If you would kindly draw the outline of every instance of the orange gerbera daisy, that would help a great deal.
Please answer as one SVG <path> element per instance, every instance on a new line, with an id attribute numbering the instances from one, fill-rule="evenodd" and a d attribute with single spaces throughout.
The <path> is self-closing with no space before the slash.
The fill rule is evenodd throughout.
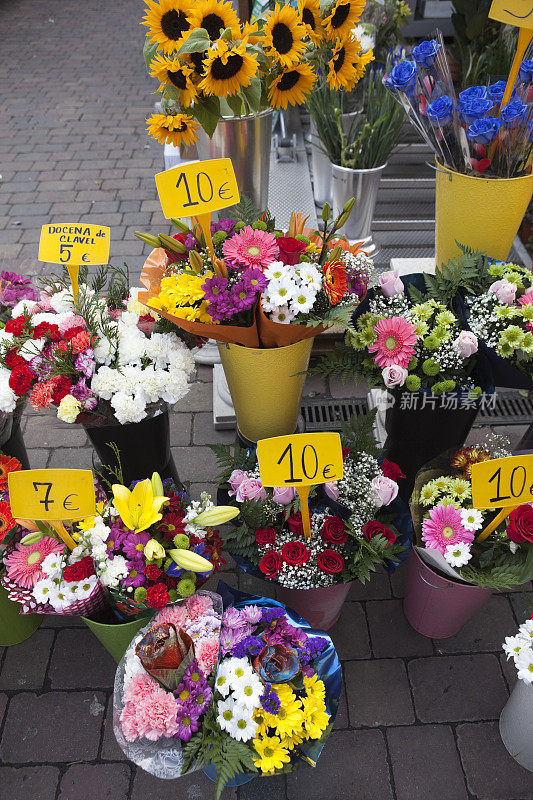
<path id="1" fill-rule="evenodd" d="M 331 262 L 327 262 L 323 267 L 324 281 L 324 289 L 331 305 L 334 305 L 341 301 L 347 290 L 347 277 L 345 268 L 341 261 L 337 260 Z"/>
<path id="2" fill-rule="evenodd" d="M 0 501 L 0 544 L 5 536 L 16 524 L 16 523 L 12 516 L 9 502 L 5 501 Z"/>
<path id="3" fill-rule="evenodd" d="M 364 253 L 365 251 L 361 249 L 362 241 L 351 244 L 345 236 L 342 236 L 338 238 L 332 239 L 328 242 L 327 247 L 329 251 L 333 250 L 336 246 L 340 247 L 342 251 L 346 252 L 350 252 L 354 256 L 358 255 L 360 252 Z"/>
<path id="4" fill-rule="evenodd" d="M 7 487 L 9 473 L 22 470 L 21 463 L 14 457 L 7 455 L 0 454 L 0 490 L 4 491 Z"/>

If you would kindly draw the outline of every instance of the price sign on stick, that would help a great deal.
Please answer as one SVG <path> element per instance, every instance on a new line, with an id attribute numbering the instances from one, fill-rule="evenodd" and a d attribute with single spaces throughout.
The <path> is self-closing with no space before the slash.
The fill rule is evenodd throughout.
<path id="1" fill-rule="evenodd" d="M 165 218 L 196 216 L 200 225 L 210 251 L 213 256 L 213 247 L 210 230 L 211 213 L 238 203 L 240 195 L 231 159 L 222 158 L 202 161 L 196 161 L 175 167 L 155 175 L 155 180 L 159 198 Z"/>
<path id="2" fill-rule="evenodd" d="M 492 521 L 478 536 L 477 540 L 482 540 L 488 537 L 511 512 L 516 507 L 522 504 L 533 502 L 533 455 L 526 455 L 489 460 L 475 464 L 472 468 L 472 503 L 475 508 L 486 509 L 502 509 Z"/>
<path id="3" fill-rule="evenodd" d="M 76 300 L 78 293 L 78 278 L 80 265 L 100 265 L 108 263 L 110 246 L 110 227 L 83 223 L 57 223 L 42 226 L 39 246 L 38 259 L 46 262 L 66 265 L 72 285 L 73 295 Z"/>
<path id="4" fill-rule="evenodd" d="M 9 473 L 8 483 L 12 517 L 16 519 L 45 521 L 51 526 L 72 551 L 76 544 L 62 525 L 62 520 L 79 520 L 96 513 L 94 480 L 91 470 L 67 469 L 35 469 Z"/>
<path id="5" fill-rule="evenodd" d="M 520 66 L 533 35 L 533 0 L 494 0 L 490 8 L 489 17 L 502 23 L 514 26 L 519 28 L 519 34 L 517 48 L 501 104 L 501 108 L 509 102 L 514 84 L 519 71 Z"/>
<path id="6" fill-rule="evenodd" d="M 276 437 L 260 440 L 257 444 L 257 452 L 261 481 L 264 486 L 274 487 L 293 486 L 299 494 L 302 512 L 302 519 L 305 537 L 310 539 L 311 533 L 308 501 L 310 486 L 340 480 L 343 476 L 343 464 L 341 440 L 338 433 L 320 432 L 322 433 L 296 434 Z"/>

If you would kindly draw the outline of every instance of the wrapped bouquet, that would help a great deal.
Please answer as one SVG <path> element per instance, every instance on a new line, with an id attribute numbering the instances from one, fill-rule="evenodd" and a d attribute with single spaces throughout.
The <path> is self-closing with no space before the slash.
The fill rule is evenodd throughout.
<path id="1" fill-rule="evenodd" d="M 508 660 L 512 657 L 517 670 L 517 678 L 527 684 L 533 684 L 533 618 L 529 618 L 519 626 L 518 633 L 513 636 L 506 637 L 503 645 L 503 649 L 506 654 Z"/>

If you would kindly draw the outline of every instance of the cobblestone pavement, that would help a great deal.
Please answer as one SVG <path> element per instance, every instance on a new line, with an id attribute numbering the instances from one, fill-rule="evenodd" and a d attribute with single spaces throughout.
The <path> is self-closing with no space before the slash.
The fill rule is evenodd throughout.
<path id="1" fill-rule="evenodd" d="M 520 592 L 494 596 L 455 638 L 434 642 L 413 632 L 402 614 L 404 567 L 391 577 L 379 572 L 366 587 L 354 586 L 332 635 L 344 664 L 344 693 L 335 729 L 315 770 L 305 768 L 286 777 L 258 780 L 223 795 L 228 800 L 339 800 L 346 797 L 361 800 L 533 800 L 533 776 L 514 763 L 500 742 L 497 720 L 516 676 L 499 651 L 504 636 L 512 634 L 532 597 Z M 153 99 L 141 56 L 141 3 L 62 0 L 4 0 L 0 4 L 2 81 L 0 124 L 0 265 L 17 267 L 35 262 L 40 227 L 44 222 L 83 219 L 112 226 L 112 263 L 126 262 L 137 273 L 144 247 L 133 236 L 133 230 L 165 229 L 152 177 L 162 166 L 162 149 L 146 137 L 143 121 Z M 79 619 L 49 617 L 28 641 L 0 653 L 0 793 L 11 800 L 162 800 L 211 798 L 213 785 L 199 772 L 176 783 L 157 780 L 126 762 L 113 737 L 110 704 L 115 664 Z M 172 415 L 172 447 L 176 462 L 193 495 L 212 486 L 216 466 L 206 443 L 233 440 L 233 433 L 215 433 L 212 427 L 211 369 L 202 367 L 194 386 Z M 91 450 L 82 429 L 57 425 L 51 415 L 29 414 L 23 430 L 32 466 L 91 467 Z M 222 578 L 244 590 L 264 594 L 272 588 L 233 569 L 230 562 Z M 350 397 L 355 387 L 327 386 L 315 377 L 307 383 L 306 393 Z"/>

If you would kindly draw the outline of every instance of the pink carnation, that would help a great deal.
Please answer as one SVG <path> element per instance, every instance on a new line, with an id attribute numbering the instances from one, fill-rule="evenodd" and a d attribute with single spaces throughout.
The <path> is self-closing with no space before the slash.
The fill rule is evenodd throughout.
<path id="1" fill-rule="evenodd" d="M 91 335 L 86 331 L 84 331 L 79 333 L 71 339 L 71 343 L 73 350 L 74 354 L 79 354 L 83 352 L 90 347 L 91 341 Z"/>
<path id="2" fill-rule="evenodd" d="M 213 610 L 213 604 L 210 596 L 195 594 L 188 598 L 186 602 L 187 616 L 191 621 L 195 621 L 205 614 Z"/>
<path id="3" fill-rule="evenodd" d="M 53 311 L 50 301 L 50 296 L 46 291 L 41 291 L 39 297 L 38 305 L 33 309 L 36 314 L 39 310 L 44 312 L 48 312 Z"/>
<path id="4" fill-rule="evenodd" d="M 160 686 L 148 673 L 144 672 L 134 674 L 128 682 L 124 692 L 124 702 L 126 703 L 130 702 L 135 703 L 152 695 L 154 688 Z"/>
<path id="5" fill-rule="evenodd" d="M 71 315 L 65 319 L 60 322 L 58 326 L 61 333 L 63 334 L 72 328 L 77 327 L 86 327 L 85 320 L 81 316 L 77 315 Z"/>
<path id="6" fill-rule="evenodd" d="M 215 636 L 213 637 L 203 638 L 195 646 L 195 654 L 200 668 L 204 673 L 206 677 L 210 674 L 217 661 L 219 652 L 219 638 Z"/>
<path id="7" fill-rule="evenodd" d="M 162 737 L 171 737 L 176 733 L 178 728 L 176 719 L 177 705 L 173 694 L 164 690 L 157 682 L 145 673 L 140 673 L 133 676 L 126 686 L 124 695 L 125 706 L 121 714 L 121 722 L 125 737 L 129 741 L 133 741 L 137 738 L 144 737 L 152 741 L 156 741 Z"/>
<path id="8" fill-rule="evenodd" d="M 185 605 L 168 605 L 158 613 L 154 620 L 154 624 L 171 623 L 178 627 L 183 627 L 187 617 L 187 613 Z"/>
<path id="9" fill-rule="evenodd" d="M 30 402 L 34 409 L 38 410 L 44 408 L 48 408 L 52 399 L 52 387 L 45 383 L 36 383 L 32 388 L 29 396 Z"/>
<path id="10" fill-rule="evenodd" d="M 136 709 L 133 703 L 126 703 L 120 715 L 120 720 L 123 733 L 127 742 L 132 742 L 141 736 L 137 719 Z"/>

